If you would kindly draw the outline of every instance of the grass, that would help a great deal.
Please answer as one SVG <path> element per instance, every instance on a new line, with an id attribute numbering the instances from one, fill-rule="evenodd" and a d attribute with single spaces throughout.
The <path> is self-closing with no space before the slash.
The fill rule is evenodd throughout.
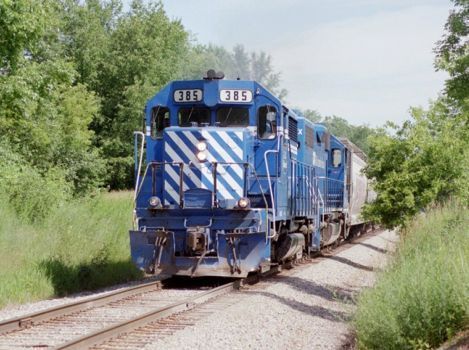
<path id="1" fill-rule="evenodd" d="M 403 233 L 399 248 L 393 263 L 379 277 L 375 287 L 363 293 L 358 300 L 358 307 L 354 322 L 360 349 L 425 349 L 434 348 L 469 326 L 469 273 L 467 264 L 469 256 L 469 210 L 453 202 L 443 207 L 434 209 L 419 216 L 411 226 Z"/>
<path id="2" fill-rule="evenodd" d="M 128 191 L 120 193 L 101 194 L 93 198 L 69 201 L 52 210 L 46 218 L 38 223 L 29 223 L 19 218 L 15 211 L 4 200 L 0 200 L 0 257 L 0 307 L 10 304 L 27 302 L 67 294 L 84 290 L 92 290 L 109 285 L 136 279 L 142 276 L 130 261 L 128 231 L 131 226 L 132 204 L 132 196 Z"/>

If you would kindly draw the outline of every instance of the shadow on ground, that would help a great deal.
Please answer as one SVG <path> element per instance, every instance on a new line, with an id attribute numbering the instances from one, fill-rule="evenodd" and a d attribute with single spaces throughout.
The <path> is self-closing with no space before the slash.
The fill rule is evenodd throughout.
<path id="1" fill-rule="evenodd" d="M 351 243 L 354 244 L 361 245 L 374 250 L 380 253 L 381 253 L 385 254 L 389 252 L 388 250 L 378 247 L 375 246 L 367 243 L 360 242 L 358 243 Z"/>
<path id="2" fill-rule="evenodd" d="M 317 305 L 309 305 L 291 298 L 286 298 L 269 292 L 255 291 L 250 291 L 247 293 L 252 294 L 261 295 L 278 301 L 283 304 L 286 305 L 295 310 L 311 316 L 318 317 L 327 320 L 335 322 L 341 322 L 350 320 L 350 315 L 344 312 L 340 311 L 331 310 L 325 307 Z"/>
<path id="3" fill-rule="evenodd" d="M 359 269 L 367 271 L 373 271 L 377 270 L 375 268 L 358 263 L 346 258 L 338 256 L 325 256 L 325 258 L 339 262 L 353 267 Z"/>
<path id="4" fill-rule="evenodd" d="M 323 298 L 330 301 L 338 301 L 346 303 L 354 303 L 354 297 L 356 292 L 352 290 L 340 287 L 331 286 L 327 285 L 320 285 L 312 281 L 293 276 L 276 276 L 275 278 L 277 282 L 286 284 L 300 291 Z"/>
<path id="5" fill-rule="evenodd" d="M 54 293 L 58 296 L 62 296 L 77 292 L 96 289 L 141 278 L 143 274 L 129 261 L 122 261 L 94 260 L 88 263 L 83 263 L 75 265 L 66 262 L 62 259 L 53 257 L 39 262 L 39 267 L 46 275 L 53 285 Z"/>

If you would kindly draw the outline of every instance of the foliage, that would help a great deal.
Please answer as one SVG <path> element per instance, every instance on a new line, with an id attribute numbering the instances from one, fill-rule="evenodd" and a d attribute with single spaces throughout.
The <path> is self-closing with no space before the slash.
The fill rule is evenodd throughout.
<path id="1" fill-rule="evenodd" d="M 376 201 L 366 208 L 365 213 L 368 217 L 379 221 L 387 227 L 403 226 L 420 210 L 433 202 L 443 200 L 451 196 L 457 196 L 469 204 L 469 191 L 467 177 L 469 166 L 469 135 L 468 130 L 464 125 L 464 115 L 448 118 L 450 111 L 447 105 L 442 99 L 431 105 L 427 112 L 419 108 L 412 108 L 412 120 L 407 122 L 402 126 L 390 125 L 394 133 L 380 135 L 372 140 L 368 165 L 365 171 L 368 177 L 374 180 L 374 189 L 378 194 Z"/>
<path id="2" fill-rule="evenodd" d="M 364 349 L 425 349 L 434 348 L 469 325 L 469 305 L 467 297 L 467 291 L 469 287 L 469 272 L 466 264 L 469 257 L 469 220 L 468 209 L 460 203 L 454 202 L 440 208 L 436 208 L 419 216 L 403 235 L 393 264 L 379 276 L 375 287 L 361 294 L 358 301 L 358 308 L 355 318 L 355 323 L 359 346 Z"/>
<path id="3" fill-rule="evenodd" d="M 401 126 L 390 124 L 390 132 L 374 139 L 371 145 L 370 159 L 366 172 L 367 176 L 375 181 L 374 188 L 378 193 L 377 200 L 365 208 L 365 214 L 368 218 L 381 222 L 387 227 L 404 226 L 417 213 L 433 202 L 439 202 L 451 196 L 457 197 L 465 204 L 469 203 L 469 81 L 468 77 L 469 47 L 467 39 L 468 29 L 469 2 L 464 0 L 454 0 L 456 8 L 451 13 L 446 25 L 446 32 L 442 40 L 438 43 L 436 64 L 438 68 L 446 70 L 450 76 L 446 83 L 445 93 L 426 110 L 419 108 L 411 108 L 411 118 Z"/>
<path id="4" fill-rule="evenodd" d="M 211 45 L 196 45 L 192 47 L 186 57 L 186 61 L 180 76 L 181 79 L 199 79 L 204 76 L 209 69 L 214 69 L 223 71 L 227 79 L 235 79 L 254 80 L 260 83 L 275 94 L 281 99 L 285 98 L 287 94 L 286 90 L 280 88 L 280 73 L 275 71 L 272 62 L 271 56 L 264 52 L 247 52 L 243 45 L 235 45 L 231 52 L 223 47 L 209 44 Z"/>
<path id="5" fill-rule="evenodd" d="M 64 173 L 65 181 L 73 183 L 75 193 L 83 193 L 95 188 L 99 184 L 102 170 L 97 152 L 91 145 L 92 132 L 88 128 L 93 116 L 98 112 L 98 100 L 93 94 L 88 92 L 83 85 L 73 83 L 75 73 L 71 65 L 61 60 L 38 63 L 34 62 L 26 62 L 14 72 L 0 77 L 0 132 L 10 145 L 11 149 L 18 154 L 40 174 L 44 174 L 51 171 Z"/>
<path id="6" fill-rule="evenodd" d="M 130 192 L 100 194 L 92 198 L 70 201 L 52 209 L 42 222 L 31 224 L 24 221 L 0 194 L 0 253 L 2 260 L 0 267 L 0 307 L 13 303 L 25 302 L 67 294 L 83 290 L 89 290 L 140 278 L 141 274 L 130 261 L 127 231 L 131 224 L 132 196 Z"/>
<path id="7" fill-rule="evenodd" d="M 34 53 L 38 48 L 39 39 L 43 36 L 50 23 L 49 17 L 52 11 L 51 1 L 35 0 L 2 0 L 0 4 L 0 72 L 3 71 L 15 70 L 19 62 L 22 61 L 25 53 L 30 54 Z"/>
<path id="8" fill-rule="evenodd" d="M 183 59 L 188 47 L 187 34 L 179 21 L 173 21 L 168 18 L 160 2 L 150 2 L 146 5 L 142 0 L 133 0 L 129 12 L 123 14 L 121 1 L 106 2 L 97 0 L 81 2 L 69 0 L 64 2 L 64 15 L 65 21 L 64 32 L 67 38 L 65 42 L 65 52 L 76 64 L 80 82 L 86 85 L 101 98 L 100 112 L 93 120 L 91 127 L 96 134 L 95 143 L 102 151 L 103 156 L 106 160 L 106 175 L 105 182 L 113 188 L 128 188 L 132 186 L 131 178 L 132 132 L 141 127 L 142 111 L 147 99 L 168 82 L 176 77 L 181 68 Z"/>
<path id="9" fill-rule="evenodd" d="M 8 203 L 11 208 L 15 209 L 17 216 L 27 222 L 37 222 L 43 220 L 60 203 L 69 198 L 71 190 L 69 183 L 66 182 L 64 174 L 58 169 L 50 169 L 47 173 L 41 174 L 18 154 L 12 151 L 7 142 L 0 140 L 0 180 L 0 197 Z"/>
<path id="10" fill-rule="evenodd" d="M 442 39 L 438 43 L 436 50 L 437 55 L 436 64 L 437 68 L 445 71 L 449 73 L 450 77 L 446 82 L 446 92 L 448 96 L 461 105 L 465 103 L 467 108 L 467 100 L 469 97 L 469 0 L 453 0 L 455 7 L 451 12 L 445 26 L 446 31 Z"/>

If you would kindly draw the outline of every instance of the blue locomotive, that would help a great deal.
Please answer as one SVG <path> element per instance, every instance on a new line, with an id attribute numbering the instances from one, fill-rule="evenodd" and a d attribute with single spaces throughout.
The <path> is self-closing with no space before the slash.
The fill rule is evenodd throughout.
<path id="1" fill-rule="evenodd" d="M 341 140 L 330 134 L 324 126 L 316 124 L 289 109 L 263 86 L 254 81 L 224 80 L 223 74 L 210 70 L 203 80 L 171 82 L 147 102 L 145 110 L 145 132 L 135 132 L 136 183 L 135 194 L 134 229 L 130 231 L 131 256 L 135 264 L 147 273 L 173 275 L 244 277 L 252 272 L 268 270 L 274 265 L 310 254 L 347 237 L 351 226 L 362 224 L 359 212 L 368 195 L 368 184 L 361 170 L 365 164 L 364 156 L 358 148 L 346 140 Z"/>

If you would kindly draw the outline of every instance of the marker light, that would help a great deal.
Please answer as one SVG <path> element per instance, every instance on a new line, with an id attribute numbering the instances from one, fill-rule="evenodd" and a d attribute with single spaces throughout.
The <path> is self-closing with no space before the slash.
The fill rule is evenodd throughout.
<path id="1" fill-rule="evenodd" d="M 204 142 L 202 141 L 198 143 L 196 147 L 197 147 L 198 151 L 202 152 L 206 150 L 207 148 L 207 144 Z"/>
<path id="2" fill-rule="evenodd" d="M 149 204 L 150 206 L 155 208 L 160 206 L 161 204 L 161 202 L 159 198 L 155 196 L 151 196 L 149 200 Z"/>
<path id="3" fill-rule="evenodd" d="M 202 162 L 206 160 L 207 158 L 207 154 L 204 152 L 199 152 L 198 154 L 197 152 L 197 157 L 200 162 Z"/>
<path id="4" fill-rule="evenodd" d="M 238 200 L 238 206 L 239 208 L 243 208 L 243 209 L 248 207 L 250 203 L 249 199 L 243 197 Z"/>

